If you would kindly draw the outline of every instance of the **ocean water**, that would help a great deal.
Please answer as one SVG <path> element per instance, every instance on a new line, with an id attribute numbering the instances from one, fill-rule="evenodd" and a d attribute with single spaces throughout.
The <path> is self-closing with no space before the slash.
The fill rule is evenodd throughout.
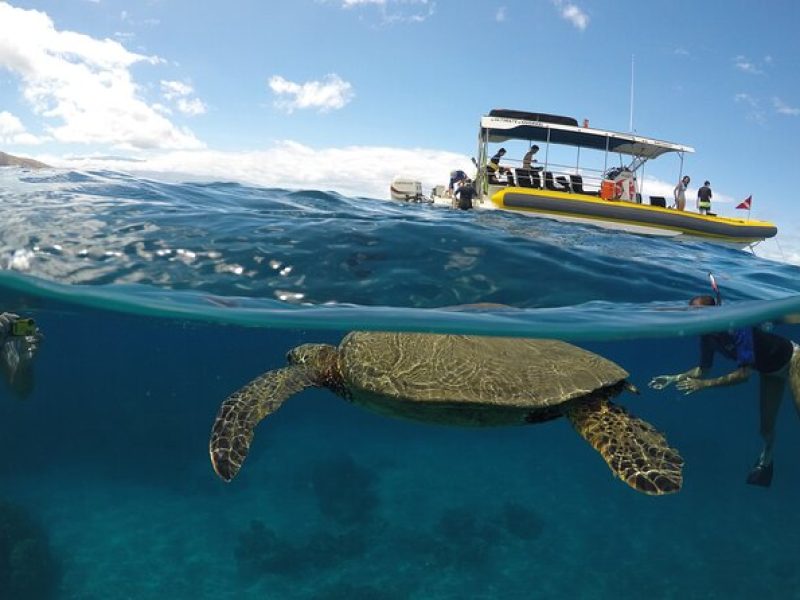
<path id="1" fill-rule="evenodd" d="M 697 363 L 699 333 L 758 322 L 800 342 L 800 268 L 712 244 L 654 239 L 488 211 L 457 211 L 314 191 L 266 189 L 223 183 L 166 183 L 107 172 L 40 172 L 0 170 L 0 308 L 35 318 L 45 337 L 35 362 L 33 388 L 18 395 L 0 381 L 0 586 L 7 585 L 9 531 L 22 528 L 37 542 L 16 550 L 13 566 L 20 597 L 92 600 L 143 599 L 292 599 L 587 598 L 800 598 L 800 420 L 787 393 L 778 419 L 774 482 L 767 490 L 743 482 L 759 451 L 758 381 L 684 396 L 673 389 L 657 392 L 646 386 L 654 375 L 684 371 Z M 449 332 L 566 339 L 622 364 L 642 394 L 619 396 L 618 401 L 662 431 L 686 460 L 682 492 L 661 498 L 641 495 L 621 483 L 564 419 L 528 427 L 461 429 L 394 420 L 364 411 L 321 388 L 304 390 L 261 424 L 243 471 L 229 484 L 216 477 L 208 459 L 208 435 L 217 410 L 224 397 L 264 371 L 284 366 L 286 350 L 304 342 L 335 342 L 352 329 Z M 707 273 L 714 271 L 725 301 L 721 308 L 685 311 L 687 297 L 710 292 Z M 718 358 L 715 374 L 734 367 Z M 449 307 L 477 304 L 481 309 L 453 310 Z"/>

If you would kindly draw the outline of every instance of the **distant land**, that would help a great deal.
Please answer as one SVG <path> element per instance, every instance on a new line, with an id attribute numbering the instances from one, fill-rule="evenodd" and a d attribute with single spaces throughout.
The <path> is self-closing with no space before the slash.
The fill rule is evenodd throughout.
<path id="1" fill-rule="evenodd" d="M 48 165 L 35 160 L 14 156 L 0 151 L 0 167 L 7 166 L 13 166 L 33 169 L 46 168 L 53 168 Z"/>

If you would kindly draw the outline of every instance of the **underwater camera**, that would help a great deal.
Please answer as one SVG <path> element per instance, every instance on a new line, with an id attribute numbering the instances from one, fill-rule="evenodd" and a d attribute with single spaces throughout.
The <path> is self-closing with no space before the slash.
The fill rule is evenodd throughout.
<path id="1" fill-rule="evenodd" d="M 36 325 L 34 320 L 29 318 L 24 319 L 19 319 L 12 323 L 11 330 L 11 335 L 23 337 L 24 336 L 31 336 L 36 334 Z"/>

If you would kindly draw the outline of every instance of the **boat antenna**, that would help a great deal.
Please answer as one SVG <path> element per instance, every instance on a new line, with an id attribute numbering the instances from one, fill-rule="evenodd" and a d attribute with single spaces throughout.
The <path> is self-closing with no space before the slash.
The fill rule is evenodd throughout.
<path id="1" fill-rule="evenodd" d="M 630 107 L 629 128 L 629 132 L 632 133 L 634 132 L 633 125 L 634 103 L 634 56 L 632 53 L 631 58 L 631 74 L 630 97 Z"/>

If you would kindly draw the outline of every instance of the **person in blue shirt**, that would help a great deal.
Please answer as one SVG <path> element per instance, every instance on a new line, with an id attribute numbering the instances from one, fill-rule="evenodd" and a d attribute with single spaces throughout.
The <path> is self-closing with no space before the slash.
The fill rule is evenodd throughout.
<path id="1" fill-rule="evenodd" d="M 464 171 L 460 170 L 455 170 L 450 173 L 449 185 L 448 186 L 448 191 L 452 194 L 457 183 L 462 182 L 468 179 L 467 175 Z"/>
<path id="2" fill-rule="evenodd" d="M 767 487 L 771 484 L 773 473 L 773 451 L 776 419 L 787 382 L 790 386 L 799 415 L 800 413 L 800 345 L 787 339 L 754 326 L 722 332 L 701 335 L 700 341 L 700 358 L 699 365 L 683 373 L 657 376 L 650 381 L 649 386 L 660 391 L 674 383 L 685 395 L 710 387 L 734 385 L 747 381 L 753 371 L 759 372 L 760 388 L 760 432 L 764 442 L 763 450 L 747 478 L 747 483 Z M 704 378 L 712 365 L 716 353 L 736 362 L 738 368 L 725 375 L 715 378 Z M 718 305 L 717 301 L 712 295 L 694 297 L 689 305 L 697 307 Z"/>

